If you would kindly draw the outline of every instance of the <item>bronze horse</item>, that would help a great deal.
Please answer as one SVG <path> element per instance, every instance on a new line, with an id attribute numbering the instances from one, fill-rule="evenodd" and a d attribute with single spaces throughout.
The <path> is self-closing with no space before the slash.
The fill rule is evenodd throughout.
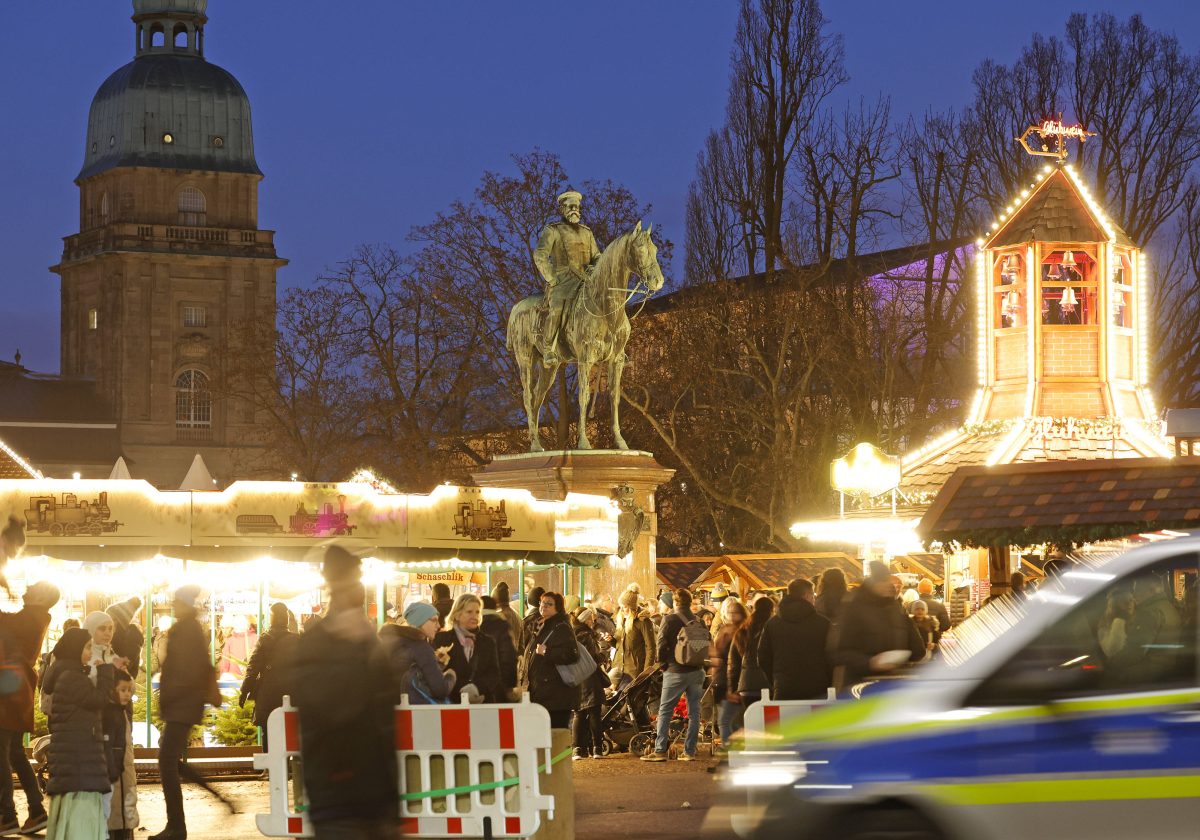
<path id="1" fill-rule="evenodd" d="M 629 449 L 620 431 L 619 416 L 622 371 L 627 359 L 624 351 L 631 330 L 626 305 L 633 293 L 629 286 L 630 276 L 635 273 L 651 294 L 663 286 L 663 277 L 650 227 L 643 230 L 640 221 L 633 231 L 620 235 L 604 250 L 584 281 L 575 299 L 565 310 L 558 351 L 563 364 L 575 363 L 577 370 L 579 417 L 578 449 L 591 449 L 586 429 L 586 417 L 591 395 L 590 377 L 595 364 L 608 364 L 612 407 L 612 429 L 618 449 Z M 520 372 L 530 441 L 530 452 L 543 452 L 539 432 L 540 419 L 544 401 L 561 365 L 545 368 L 537 345 L 538 323 L 544 295 L 536 294 L 517 302 L 511 310 L 507 327 L 507 348 L 513 353 Z"/>

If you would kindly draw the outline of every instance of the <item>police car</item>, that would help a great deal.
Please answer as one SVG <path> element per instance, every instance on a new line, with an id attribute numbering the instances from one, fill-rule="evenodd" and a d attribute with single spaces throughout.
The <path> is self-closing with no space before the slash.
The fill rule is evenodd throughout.
<path id="1" fill-rule="evenodd" d="M 844 702 L 786 722 L 750 746 L 728 773 L 731 796 L 738 796 L 734 826 L 756 838 L 942 838 L 946 840 L 1200 838 L 1200 683 L 1197 659 L 1197 581 L 1200 568 L 1200 535 L 1182 535 L 1080 565 L 1021 603 L 1002 600 L 961 624 L 939 663 L 877 695 Z M 746 792 L 757 806 L 746 811 Z"/>

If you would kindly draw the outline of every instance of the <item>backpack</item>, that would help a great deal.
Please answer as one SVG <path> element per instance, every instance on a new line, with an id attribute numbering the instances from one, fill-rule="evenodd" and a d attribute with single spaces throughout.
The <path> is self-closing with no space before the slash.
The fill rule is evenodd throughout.
<path id="1" fill-rule="evenodd" d="M 708 631 L 698 618 L 684 623 L 678 633 L 675 647 L 674 656 L 677 663 L 682 666 L 693 667 L 704 667 L 711 643 Z"/>

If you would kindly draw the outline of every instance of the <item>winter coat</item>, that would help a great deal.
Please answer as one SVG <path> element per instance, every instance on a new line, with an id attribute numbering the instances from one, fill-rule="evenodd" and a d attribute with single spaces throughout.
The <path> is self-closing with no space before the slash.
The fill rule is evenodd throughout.
<path id="1" fill-rule="evenodd" d="M 34 728 L 34 689 L 37 683 L 35 668 L 50 620 L 49 612 L 44 609 L 26 607 L 16 613 L 0 613 L 0 662 L 11 669 L 5 691 L 0 697 L 0 729 L 17 733 L 32 732 Z"/>
<path id="2" fill-rule="evenodd" d="M 426 705 L 430 702 L 419 692 L 413 689 L 413 681 L 416 671 L 423 675 L 424 688 L 434 700 L 444 700 L 450 696 L 456 682 L 456 675 L 452 672 L 443 672 L 432 645 L 419 628 L 389 624 L 380 629 L 380 638 L 400 690 L 412 705 Z"/>
<path id="3" fill-rule="evenodd" d="M 311 817 L 317 822 L 342 819 L 378 819 L 395 816 L 398 807 L 395 752 L 394 707 L 399 700 L 398 683 L 373 625 L 364 616 L 361 607 L 336 607 L 299 637 L 295 669 L 296 688 L 295 703 L 300 711 L 301 758 Z"/>
<path id="4" fill-rule="evenodd" d="M 520 649 L 522 626 L 522 620 L 520 615 L 508 605 L 506 604 L 498 607 L 498 614 L 505 620 L 509 627 L 513 646 L 515 651 Z"/>
<path id="5" fill-rule="evenodd" d="M 565 614 L 555 614 L 545 621 L 539 631 L 531 641 L 528 655 L 528 684 L 532 702 L 538 703 L 550 711 L 574 710 L 579 708 L 579 688 L 565 684 L 555 666 L 575 663 L 578 657 L 575 635 L 572 631 Z M 542 644 L 546 645 L 546 654 L 536 654 L 536 647 Z"/>
<path id="6" fill-rule="evenodd" d="M 1126 641 L 1122 650 L 1113 657 L 1109 671 L 1127 683 L 1149 683 L 1161 679 L 1175 670 L 1179 661 L 1181 646 L 1182 620 L 1176 603 L 1168 595 L 1160 593 L 1136 604 L 1134 612 L 1126 627 Z"/>
<path id="7" fill-rule="evenodd" d="M 234 632 L 227 637 L 222 645 L 219 669 L 222 674 L 227 673 L 239 679 L 243 678 L 250 658 L 258 645 L 258 635 L 252 631 L 244 633 Z"/>
<path id="8" fill-rule="evenodd" d="M 623 613 L 619 615 L 614 639 L 616 644 L 614 656 L 614 667 L 621 673 L 635 679 L 648 667 L 654 666 L 657 662 L 656 636 L 653 624 L 647 612 L 641 611 L 635 616 L 631 617 Z"/>
<path id="9" fill-rule="evenodd" d="M 203 718 L 205 704 L 214 680 L 214 669 L 209 653 L 208 639 L 196 617 L 182 617 L 168 630 L 160 680 L 160 713 L 165 722 L 197 725 Z"/>
<path id="10" fill-rule="evenodd" d="M 244 706 L 247 699 L 252 699 L 255 705 L 253 718 L 255 725 L 265 727 L 271 712 L 282 706 L 282 696 L 292 694 L 294 689 L 294 662 L 300 636 L 282 627 L 272 627 L 258 642 L 249 660 L 240 693 L 240 704 Z"/>
<path id="11" fill-rule="evenodd" d="M 935 644 L 939 642 L 941 635 L 951 627 L 948 611 L 945 605 L 942 601 L 929 596 L 920 599 L 927 605 L 930 617 L 937 619 L 938 626 L 933 638 Z M 908 607 L 910 614 L 911 614 L 914 601 Z"/>
<path id="12" fill-rule="evenodd" d="M 488 704 L 507 702 L 509 698 L 501 683 L 499 660 L 495 642 L 492 637 L 479 632 L 475 634 L 474 653 L 469 661 L 455 629 L 440 631 L 433 640 L 433 648 L 451 647 L 449 668 L 457 674 L 456 697 L 469 684 L 474 684 Z"/>
<path id="13" fill-rule="evenodd" d="M 868 663 L 873 656 L 888 650 L 909 650 L 912 664 L 920 661 L 926 656 L 926 648 L 905 609 L 892 596 L 875 594 L 868 586 L 864 585 L 855 591 L 843 608 L 836 635 L 834 662 L 845 669 L 841 683 L 846 688 L 875 674 Z"/>
<path id="14" fill-rule="evenodd" d="M 479 631 L 480 635 L 487 635 L 492 639 L 496 647 L 500 677 L 500 683 L 506 697 L 510 695 L 517 682 L 517 654 L 511 631 L 510 625 L 498 611 L 484 611 Z"/>
<path id="15" fill-rule="evenodd" d="M 801 598 L 786 596 L 780 602 L 778 611 L 766 624 L 759 642 L 758 661 L 771 687 L 771 698 L 778 700 L 824 699 L 832 682 L 832 670 L 827 651 L 831 622 L 818 613 L 813 605 Z"/>
<path id="16" fill-rule="evenodd" d="M 615 637 L 616 631 L 616 625 L 614 615 L 598 607 L 594 610 L 596 615 L 594 627 L 594 632 L 597 637 L 597 644 L 602 656 L 613 647 L 613 642 L 603 637 Z"/>
<path id="17" fill-rule="evenodd" d="M 658 637 L 657 652 L 657 661 L 665 670 L 671 673 L 692 673 L 701 670 L 701 666 L 688 666 L 679 664 L 675 657 L 675 649 L 678 636 L 684 625 L 696 619 L 691 611 L 677 608 L 667 616 L 660 625 Z"/>
<path id="18" fill-rule="evenodd" d="M 832 589 L 816 596 L 815 603 L 816 611 L 827 619 L 835 626 L 839 623 L 841 610 L 847 599 L 848 591 L 840 589 Z"/>
<path id="19" fill-rule="evenodd" d="M 753 702 L 760 699 L 762 689 L 771 687 L 758 661 L 758 649 L 763 631 L 751 635 L 749 626 L 742 624 L 746 631 L 743 641 L 744 647 L 738 644 L 736 633 L 729 650 L 727 670 L 727 693 L 740 694 L 744 702 Z"/>
<path id="20" fill-rule="evenodd" d="M 738 625 L 723 624 L 717 633 L 710 656 L 710 672 L 712 689 L 714 698 L 718 701 L 725 700 L 729 692 L 728 673 L 728 663 L 732 645 L 732 641 Z"/>
<path id="21" fill-rule="evenodd" d="M 132 722 L 127 707 L 110 702 L 104 712 L 104 728 L 108 740 L 107 744 L 112 756 L 110 767 L 110 779 L 116 776 L 112 783 L 113 798 L 108 825 L 110 831 L 135 829 L 141 824 L 137 806 L 137 787 Z"/>
<path id="22" fill-rule="evenodd" d="M 520 643 L 517 648 L 522 652 L 526 651 L 530 647 L 530 643 L 537 634 L 540 629 L 541 623 L 541 616 L 536 610 L 523 619 L 520 634 Z"/>
<path id="23" fill-rule="evenodd" d="M 50 743 L 48 754 L 49 780 L 46 791 L 52 795 L 79 792 L 108 793 L 111 789 L 108 766 L 105 755 L 102 719 L 103 711 L 110 702 L 114 680 L 114 667 L 106 664 L 97 668 L 97 684 L 93 685 L 84 666 L 57 660 L 51 667 L 44 682 L 44 690 L 54 698 L 49 719 Z"/>
<path id="24" fill-rule="evenodd" d="M 602 667 L 598 667 L 579 687 L 580 694 L 579 709 L 600 708 L 605 697 L 604 690 L 609 684 L 609 680 Z M 597 663 L 600 663 L 599 641 L 593 629 L 582 623 L 574 625 L 574 630 L 577 642 L 583 646 Z"/>

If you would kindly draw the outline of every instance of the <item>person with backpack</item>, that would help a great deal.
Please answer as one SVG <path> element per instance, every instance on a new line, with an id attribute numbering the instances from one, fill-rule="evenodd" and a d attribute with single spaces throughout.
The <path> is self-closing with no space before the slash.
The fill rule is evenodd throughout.
<path id="1" fill-rule="evenodd" d="M 260 637 L 249 660 L 239 694 L 239 705 L 244 708 L 248 699 L 254 702 L 253 723 L 262 729 L 262 747 L 264 752 L 268 750 L 267 722 L 271 712 L 282 706 L 283 696 L 294 694 L 294 661 L 300 636 L 289 629 L 290 615 L 287 606 L 281 602 L 275 602 L 270 609 L 270 623 L 268 632 Z"/>
<path id="2" fill-rule="evenodd" d="M 663 618 L 658 637 L 658 662 L 664 671 L 654 752 L 641 757 L 644 761 L 666 762 L 668 755 L 670 722 L 675 707 L 681 696 L 686 697 L 688 710 L 688 726 L 683 753 L 678 758 L 682 761 L 695 760 L 700 726 L 700 705 L 704 687 L 705 665 L 711 641 L 706 626 L 691 612 L 692 594 L 686 588 L 676 590 L 672 599 L 673 610 Z"/>

